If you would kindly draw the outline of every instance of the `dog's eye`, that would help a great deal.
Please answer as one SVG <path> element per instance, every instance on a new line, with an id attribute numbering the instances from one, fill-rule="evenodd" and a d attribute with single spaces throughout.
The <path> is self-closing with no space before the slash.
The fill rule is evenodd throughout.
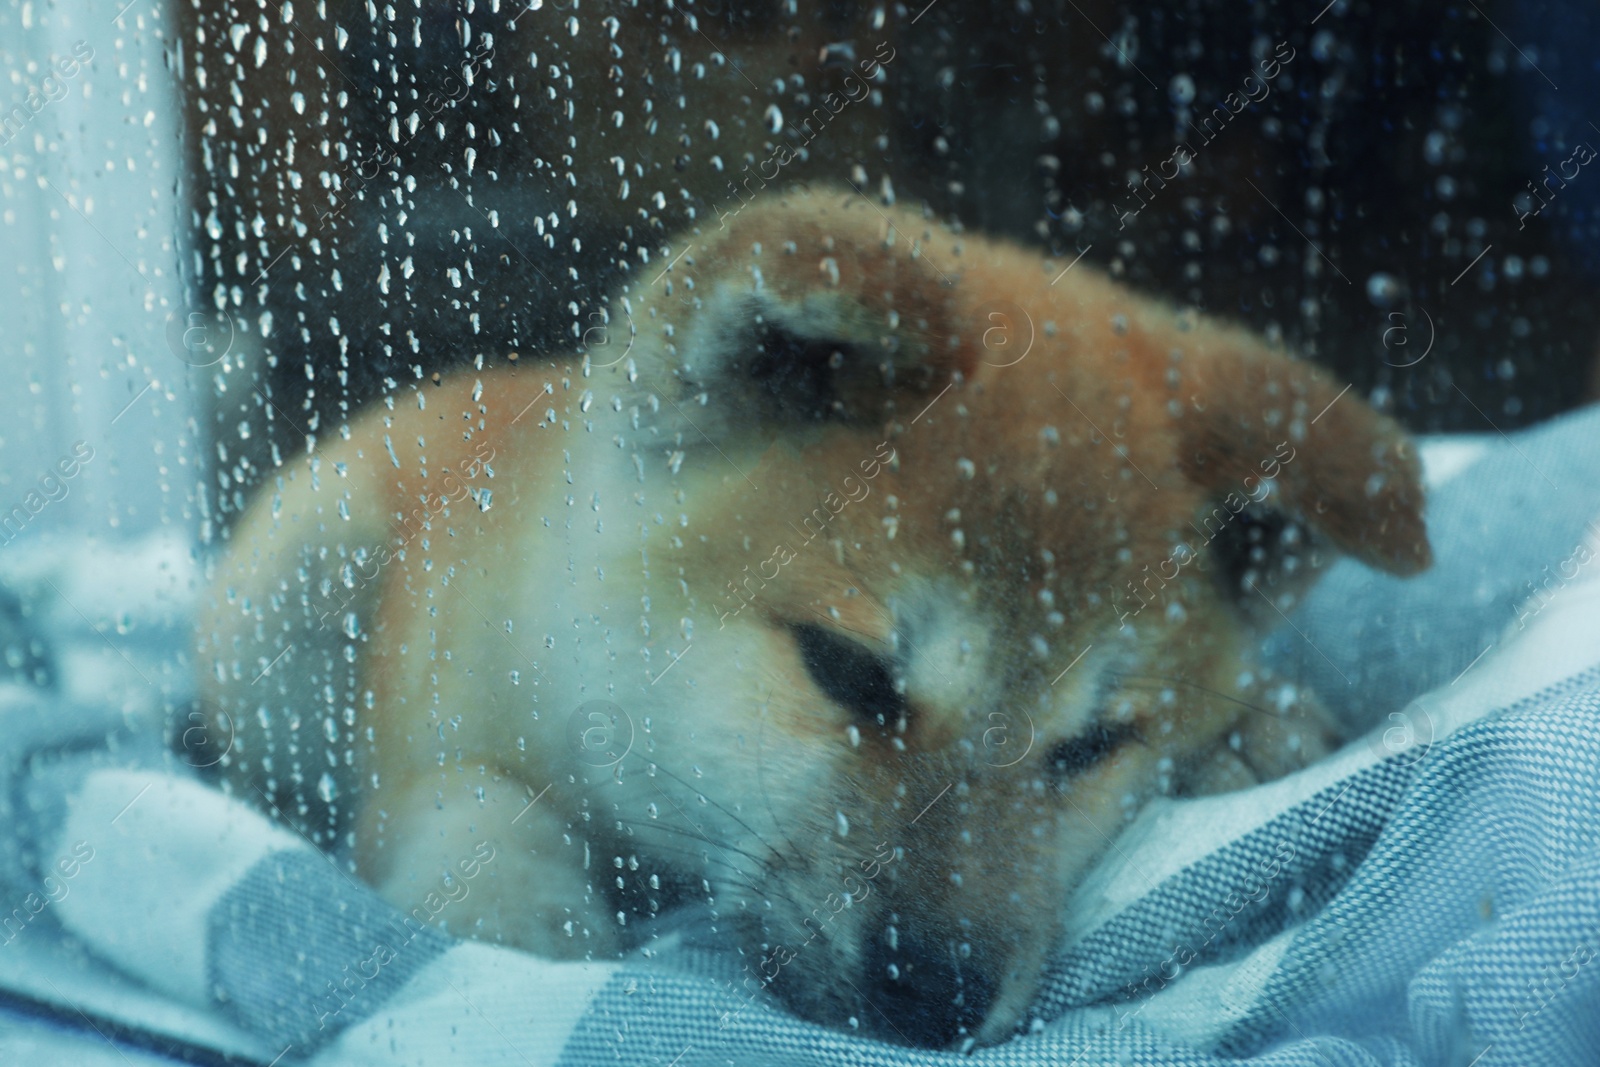
<path id="1" fill-rule="evenodd" d="M 904 712 L 904 698 L 897 689 L 888 662 L 852 642 L 839 637 L 817 625 L 803 624 L 793 627 L 803 664 L 818 686 L 832 701 L 875 724 L 887 726 L 898 720 Z"/>
<path id="2" fill-rule="evenodd" d="M 1064 780 L 1087 770 L 1108 756 L 1123 743 L 1136 735 L 1137 729 L 1131 724 L 1122 723 L 1107 725 L 1097 723 L 1076 737 L 1059 742 L 1050 749 L 1047 759 L 1048 770 L 1058 780 Z"/>

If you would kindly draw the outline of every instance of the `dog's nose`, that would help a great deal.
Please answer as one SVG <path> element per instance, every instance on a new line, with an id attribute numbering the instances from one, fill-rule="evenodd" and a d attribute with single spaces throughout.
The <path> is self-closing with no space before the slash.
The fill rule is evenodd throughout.
<path id="1" fill-rule="evenodd" d="M 920 1048 L 945 1048 L 976 1032 L 990 1008 L 997 986 L 971 958 L 960 959 L 953 942 L 929 939 L 892 929 L 874 939 L 867 963 L 868 984 L 862 991 L 870 1003 L 861 1021 L 888 1040 L 900 1039 Z"/>

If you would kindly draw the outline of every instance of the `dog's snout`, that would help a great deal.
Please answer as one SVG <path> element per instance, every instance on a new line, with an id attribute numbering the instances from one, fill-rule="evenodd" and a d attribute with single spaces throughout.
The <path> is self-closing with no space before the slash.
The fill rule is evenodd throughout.
<path id="1" fill-rule="evenodd" d="M 994 999 L 997 985 L 969 957 L 964 959 L 954 943 L 940 939 L 926 938 L 891 928 L 874 939 L 867 961 L 867 986 L 862 990 L 871 1003 L 866 1014 L 891 1039 L 898 1037 L 918 1047 L 945 1048 L 978 1031 Z"/>

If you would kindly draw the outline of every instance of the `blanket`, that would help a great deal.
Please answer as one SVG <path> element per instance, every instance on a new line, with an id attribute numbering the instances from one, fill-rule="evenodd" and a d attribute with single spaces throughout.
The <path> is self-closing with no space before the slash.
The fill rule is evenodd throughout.
<path id="1" fill-rule="evenodd" d="M 90 1028 L 121 1049 L 160 1049 L 192 1062 L 360 1064 L 917 1065 L 969 1060 L 977 1064 L 1592 1065 L 1600 1052 L 1600 563 L 1600 410 L 1584 411 L 1520 434 L 1425 443 L 1436 569 L 1409 583 L 1340 562 L 1266 648 L 1277 667 L 1313 680 L 1360 740 L 1297 775 L 1231 795 L 1151 804 L 1068 902 L 1069 927 L 1022 1037 L 997 1047 L 930 1053 L 805 1024 L 748 984 L 737 962 L 686 932 L 644 958 L 564 964 L 442 934 L 426 914 L 400 913 L 286 825 L 209 786 L 185 715 L 192 699 L 187 629 L 197 576 L 192 548 L 178 541 L 8 550 L 0 575 L 0 1008 Z M 439 908 L 472 890 L 466 864 L 440 882 Z"/>

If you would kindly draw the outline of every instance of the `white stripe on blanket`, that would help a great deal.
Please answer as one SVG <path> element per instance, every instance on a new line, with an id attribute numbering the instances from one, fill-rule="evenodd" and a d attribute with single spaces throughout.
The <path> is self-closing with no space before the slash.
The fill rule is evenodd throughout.
<path id="1" fill-rule="evenodd" d="M 82 866 L 69 894 L 57 907 L 62 924 L 124 970 L 176 998 L 198 1006 L 214 1007 L 207 984 L 205 927 L 213 904 L 253 865 L 270 852 L 312 849 L 241 803 L 195 781 L 159 772 L 109 769 L 91 772 L 68 802 L 68 813 L 53 854 L 67 856 L 80 841 L 95 851 L 93 861 Z"/>
<path id="2" fill-rule="evenodd" d="M 421 1067 L 478 1067 L 486 1063 L 515 1063 L 535 1067 L 555 1065 L 565 1044 L 591 1000 L 618 967 L 598 962 L 554 962 L 480 943 L 468 942 L 458 945 L 420 971 L 375 1014 L 348 1028 L 312 1062 L 330 1067 L 417 1065 Z"/>

